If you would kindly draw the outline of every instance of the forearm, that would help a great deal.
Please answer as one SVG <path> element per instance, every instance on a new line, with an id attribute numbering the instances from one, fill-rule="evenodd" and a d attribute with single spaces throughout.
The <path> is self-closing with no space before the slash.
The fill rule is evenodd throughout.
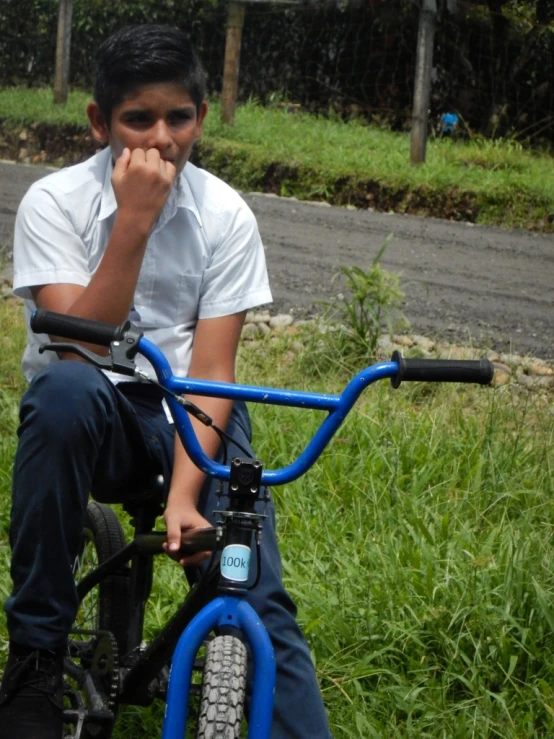
<path id="1" fill-rule="evenodd" d="M 159 152 L 154 149 L 144 150 L 137 148 L 132 153 L 126 148 L 115 164 L 111 180 L 118 207 L 113 228 L 100 263 L 86 286 L 71 284 L 46 284 L 33 289 L 33 295 L 39 307 L 65 314 L 117 324 L 127 319 L 133 303 L 135 290 L 148 240 L 149 233 L 165 203 L 174 181 L 176 172 L 172 163 L 161 161 Z"/>
<path id="2" fill-rule="evenodd" d="M 192 461 L 183 447 L 178 435 L 176 435 L 175 444 L 175 457 L 168 502 L 196 508 L 200 491 L 207 476 Z M 212 418 L 214 425 L 225 430 L 232 408 L 232 400 L 192 396 L 186 396 L 189 400 L 199 407 Z M 192 426 L 205 453 L 211 458 L 215 458 L 220 444 L 220 439 L 213 429 L 202 424 L 198 420 L 191 417 Z"/>
<path id="3" fill-rule="evenodd" d="M 124 214 L 118 214 L 104 255 L 96 271 L 87 286 L 68 308 L 67 312 L 76 316 L 116 324 L 120 323 L 127 319 L 133 303 L 134 294 L 148 238 L 148 229 L 132 224 Z"/>
<path id="4" fill-rule="evenodd" d="M 188 376 L 222 382 L 233 383 L 235 379 L 234 367 L 237 347 L 244 318 L 244 312 L 219 318 L 198 320 Z M 198 497 L 207 476 L 194 465 L 177 438 L 175 445 L 175 456 L 168 500 L 164 514 L 167 530 L 167 547 L 176 557 L 180 544 L 181 532 L 188 529 L 201 528 L 209 525 L 208 520 L 197 511 Z M 232 400 L 194 396 L 186 396 L 189 400 L 203 410 L 219 428 L 226 429 L 232 407 Z M 191 419 L 193 428 L 204 451 L 209 457 L 214 458 L 219 448 L 220 441 L 213 428 L 205 426 L 195 419 Z M 198 558 L 179 558 L 180 564 L 197 564 L 204 556 Z M 209 517 L 212 511 L 206 511 Z"/>

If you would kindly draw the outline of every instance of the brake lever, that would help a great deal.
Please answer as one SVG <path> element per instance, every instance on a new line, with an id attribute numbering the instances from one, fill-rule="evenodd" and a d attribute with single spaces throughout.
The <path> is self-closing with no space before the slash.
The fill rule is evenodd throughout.
<path id="1" fill-rule="evenodd" d="M 134 359 L 128 356 L 129 349 L 121 343 L 116 341 L 111 344 L 109 348 L 109 356 L 102 356 L 95 353 L 78 344 L 59 342 L 43 344 L 39 347 L 39 353 L 44 353 L 45 351 L 68 352 L 76 354 L 95 366 L 100 369 L 117 372 L 121 374 L 135 376 L 136 370 Z"/>

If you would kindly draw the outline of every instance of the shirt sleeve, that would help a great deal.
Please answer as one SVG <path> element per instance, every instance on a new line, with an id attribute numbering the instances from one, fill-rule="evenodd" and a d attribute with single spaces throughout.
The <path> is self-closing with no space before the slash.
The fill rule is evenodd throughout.
<path id="1" fill-rule="evenodd" d="M 263 247 L 256 220 L 249 207 L 242 201 L 231 217 L 225 213 L 225 225 L 222 235 L 213 251 L 208 265 L 203 274 L 198 318 L 211 318 L 229 315 L 272 302 Z"/>
<path id="2" fill-rule="evenodd" d="M 39 182 L 32 186 L 23 199 L 19 207 L 15 223 L 14 244 L 14 294 L 26 299 L 31 299 L 30 287 L 47 284 L 66 283 L 86 286 L 90 279 L 90 274 L 86 250 L 73 225 L 69 206 L 63 193 L 52 190 Z"/>

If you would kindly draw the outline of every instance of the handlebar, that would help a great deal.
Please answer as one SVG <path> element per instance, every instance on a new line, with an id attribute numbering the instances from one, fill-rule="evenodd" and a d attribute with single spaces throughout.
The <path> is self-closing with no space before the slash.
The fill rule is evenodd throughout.
<path id="1" fill-rule="evenodd" d="M 491 362 L 485 359 L 479 360 L 451 360 L 429 359 L 404 359 L 398 350 L 392 354 L 392 360 L 398 364 L 398 371 L 396 376 L 390 380 L 393 388 L 397 389 L 402 381 L 452 382 L 473 383 L 487 385 L 491 382 L 493 375 L 493 367 Z"/>
<path id="2" fill-rule="evenodd" d="M 490 384 L 493 374 L 493 367 L 490 361 L 403 359 L 398 351 L 394 353 L 391 361 L 378 363 L 364 369 L 349 382 L 340 395 L 286 390 L 178 377 L 174 375 L 167 359 L 161 350 L 139 333 L 131 323 L 127 322 L 118 327 L 40 310 L 32 314 L 31 327 L 34 331 L 43 331 L 57 335 L 66 335 L 77 340 L 104 344 L 109 334 L 119 351 L 121 341 L 124 348 L 127 332 L 134 337 L 128 355 L 127 374 L 136 375 L 132 358 L 136 352 L 145 357 L 153 367 L 159 383 L 166 392 L 166 400 L 173 417 L 176 429 L 190 458 L 206 474 L 224 480 L 230 477 L 229 467 L 216 462 L 205 454 L 197 439 L 187 412 L 172 395 L 189 394 L 309 409 L 326 410 L 328 414 L 300 456 L 288 466 L 277 470 L 263 469 L 261 483 L 274 486 L 288 483 L 303 475 L 317 460 L 365 388 L 377 380 L 389 378 L 395 389 L 404 381 L 456 382 Z M 82 355 L 94 362 L 95 354 L 82 351 Z M 98 366 L 105 367 L 106 358 L 99 358 Z M 123 369 L 119 362 L 118 371 Z"/>
<path id="3" fill-rule="evenodd" d="M 49 311 L 42 309 L 37 309 L 32 313 L 30 324 L 33 332 L 58 336 L 109 347 L 113 341 L 120 341 L 124 338 L 125 334 L 131 327 L 131 321 L 126 321 L 118 326 L 103 322 L 90 320 Z"/>

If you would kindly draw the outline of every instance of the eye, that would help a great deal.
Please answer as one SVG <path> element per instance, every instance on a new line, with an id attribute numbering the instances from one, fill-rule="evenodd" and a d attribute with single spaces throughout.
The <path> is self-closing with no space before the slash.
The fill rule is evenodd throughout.
<path id="1" fill-rule="evenodd" d="M 131 125 L 147 125 L 150 121 L 150 117 L 145 113 L 135 112 L 137 113 L 131 113 L 124 118 L 124 122 Z"/>
<path id="2" fill-rule="evenodd" d="M 179 125 L 187 122 L 191 120 L 193 116 L 191 112 L 187 111 L 178 111 L 171 113 L 168 117 L 168 121 L 170 125 Z"/>

